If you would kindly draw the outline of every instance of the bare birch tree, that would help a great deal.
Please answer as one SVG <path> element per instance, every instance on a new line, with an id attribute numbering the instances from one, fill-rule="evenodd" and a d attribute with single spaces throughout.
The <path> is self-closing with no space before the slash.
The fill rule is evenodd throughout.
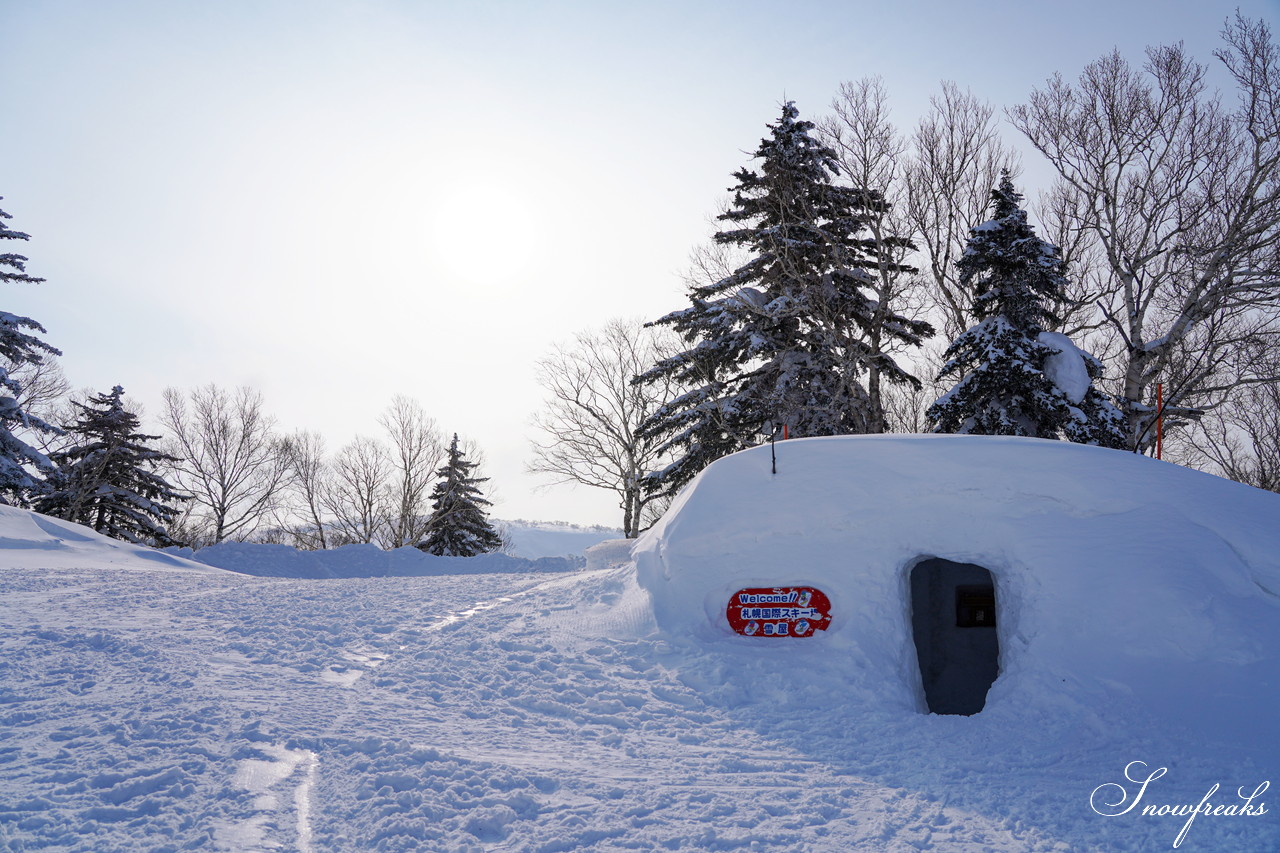
<path id="1" fill-rule="evenodd" d="M 388 512 L 386 504 L 386 484 L 391 472 L 391 462 L 385 447 L 374 439 L 358 436 L 337 454 L 332 463 L 332 477 L 330 485 L 325 494 L 325 505 L 331 517 L 332 533 L 330 539 L 330 545 L 361 544 L 378 544 Z"/>
<path id="2" fill-rule="evenodd" d="M 395 548 L 417 544 L 425 537 L 431 512 L 430 497 L 436 471 L 444 459 L 446 448 L 444 437 L 433 419 L 429 418 L 418 402 L 398 394 L 379 420 L 389 439 L 390 476 L 386 485 L 386 505 L 387 514 L 385 536 L 387 548 Z"/>
<path id="3" fill-rule="evenodd" d="M 39 362 L 0 360 L 0 369 L 20 385 L 20 390 L 15 399 L 19 408 L 34 415 L 40 421 L 59 426 L 74 420 L 74 408 L 71 404 L 71 388 L 57 356 L 45 355 Z M 46 454 L 68 447 L 70 439 L 64 432 L 22 427 L 16 423 L 12 431 L 25 442 Z"/>
<path id="4" fill-rule="evenodd" d="M 551 475 L 559 483 L 572 482 L 613 492 L 619 497 L 625 537 L 632 538 L 638 535 L 649 505 L 658 497 L 644 490 L 640 480 L 659 466 L 658 441 L 637 436 L 641 423 L 675 394 L 669 382 L 636 385 L 631 381 L 674 350 L 672 346 L 663 346 L 661 333 L 632 320 L 613 320 L 597 331 L 580 333 L 570 347 L 560 347 L 538 363 L 538 380 L 548 394 L 546 407 L 534 417 L 534 424 L 543 436 L 533 442 L 533 460 L 528 467 L 530 472 Z"/>
<path id="5" fill-rule="evenodd" d="M 1194 418 L 1205 408 L 1222 404 L 1234 386 L 1275 380 L 1260 362 L 1238 358 L 1242 348 L 1271 347 L 1280 339 L 1280 56 L 1268 25 L 1238 16 L 1223 29 L 1226 47 L 1216 53 L 1236 83 L 1239 101 L 1233 111 L 1206 87 L 1206 68 L 1192 60 L 1180 45 L 1149 48 L 1143 69 L 1135 69 L 1116 52 L 1088 65 L 1074 84 L 1056 74 L 1024 104 L 1009 110 L 1010 119 L 1050 161 L 1075 197 L 1077 226 L 1090 234 L 1105 258 L 1111 286 L 1098 300 L 1109 329 L 1120 341 L 1121 374 L 1119 404 L 1127 419 L 1132 449 L 1143 452 L 1153 444 L 1156 413 L 1151 394 L 1157 381 L 1165 383 L 1165 414 Z"/>
<path id="6" fill-rule="evenodd" d="M 1271 491 L 1280 492 L 1280 381 L 1238 387 L 1229 405 L 1212 410 L 1197 422 L 1175 436 L 1172 457 L 1185 464 L 1209 470 L 1236 481 Z"/>
<path id="7" fill-rule="evenodd" d="M 332 474 L 326 458 L 324 438 L 316 432 L 300 431 L 288 437 L 283 444 L 288 470 L 288 493 L 290 500 L 283 526 L 290 530 L 294 546 L 305 550 L 326 549 L 329 545 L 326 526 L 325 502 L 332 485 Z"/>
<path id="8" fill-rule="evenodd" d="M 833 114 L 818 125 L 824 141 L 835 151 L 845 180 L 856 187 L 876 193 L 883 202 L 867 208 L 863 217 L 871 237 L 865 244 L 871 255 L 866 287 L 873 295 L 876 307 L 866 333 L 868 417 L 867 432 L 876 433 L 886 432 L 886 406 L 882 384 L 883 375 L 881 359 L 907 349 L 901 338 L 886 334 L 886 325 L 902 314 L 918 320 L 924 314 L 914 276 L 917 270 L 906 262 L 917 249 L 909 238 L 911 226 L 907 219 L 904 177 L 906 144 L 890 120 L 887 93 L 880 77 L 841 83 L 840 92 L 832 104 Z M 918 381 L 904 383 L 911 388 L 919 387 Z M 900 370 L 888 375 L 900 376 Z"/>
<path id="9" fill-rule="evenodd" d="M 244 539 L 253 534 L 269 514 L 287 480 L 287 465 L 280 439 L 274 434 L 274 419 L 265 413 L 260 392 L 242 386 L 232 394 L 212 384 L 195 389 L 186 395 L 174 388 L 165 389 L 160 421 L 168 433 L 165 451 L 181 460 L 171 468 L 172 479 L 179 490 L 192 495 L 193 513 L 183 523 L 187 536 L 196 536 L 192 544 L 215 544 L 226 539 Z"/>
<path id="10" fill-rule="evenodd" d="M 885 410 L 886 432 L 897 433 L 928 433 L 933 427 L 924 413 L 950 386 L 949 382 L 938 378 L 945 363 L 940 349 L 925 349 L 916 355 L 914 367 L 921 379 L 921 384 L 917 386 L 908 384 L 893 384 L 886 386 L 883 397 Z"/>
<path id="11" fill-rule="evenodd" d="M 904 169 L 907 193 L 904 212 L 920 252 L 921 264 L 929 292 L 941 315 L 941 330 L 946 340 L 952 340 L 972 324 L 972 294 L 959 284 L 956 266 L 969 236 L 969 229 L 986 220 L 992 190 L 997 186 L 1003 169 L 1015 176 L 1019 173 L 1017 156 L 1001 140 L 993 107 L 950 81 L 943 81 L 941 94 L 931 98 L 931 109 L 920 122 L 911 140 L 911 157 Z"/>
<path id="12" fill-rule="evenodd" d="M 1100 336 L 1096 334 L 1107 322 L 1098 309 L 1098 301 L 1112 290 L 1112 275 L 1107 265 L 1105 255 L 1090 232 L 1082 226 L 1082 198 L 1070 185 L 1058 179 L 1048 191 L 1042 192 L 1034 208 L 1046 240 L 1060 248 L 1069 273 L 1065 290 L 1051 306 L 1051 313 L 1057 322 L 1045 328 L 1049 331 L 1055 331 L 1076 339 L 1090 338 L 1090 352 L 1094 346 L 1105 347 L 1110 336 Z"/>

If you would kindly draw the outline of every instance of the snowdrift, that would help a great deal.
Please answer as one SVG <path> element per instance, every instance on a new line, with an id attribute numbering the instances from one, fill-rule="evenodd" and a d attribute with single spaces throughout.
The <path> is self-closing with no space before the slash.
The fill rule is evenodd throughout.
<path id="1" fill-rule="evenodd" d="M 7 567 L 47 568 L 52 569 L 92 567 L 138 570 L 165 570 L 217 572 L 221 570 L 172 554 L 106 537 L 87 527 L 11 506 L 0 505 L 0 565 Z"/>
<path id="2" fill-rule="evenodd" d="M 171 553 L 234 572 L 255 576 L 316 579 L 392 577 L 417 577 L 462 574 L 515 573 L 540 573 L 573 571 L 578 567 L 574 561 L 563 557 L 522 558 L 499 553 L 485 554 L 469 557 L 445 557 L 427 554 L 414 547 L 404 547 L 388 551 L 366 544 L 349 545 L 322 551 L 300 551 L 290 546 L 235 542 L 225 542 L 193 552 L 187 548 L 167 550 Z"/>
<path id="3" fill-rule="evenodd" d="M 639 540 L 634 550 L 639 582 L 652 596 L 656 622 L 665 633 L 720 657 L 723 667 L 705 676 L 740 688 L 767 684 L 780 695 L 795 693 L 893 715 L 927 711 L 912 625 L 911 572 L 916 565 L 935 558 L 985 567 L 994 578 L 1000 670 L 980 716 L 1026 721 L 1038 714 L 1072 717 L 1176 714 L 1178 724 L 1214 730 L 1227 738 L 1278 738 L 1273 710 L 1280 690 L 1280 496 L 1130 453 L 1038 439 L 954 436 L 869 436 L 804 439 L 778 443 L 775 476 L 768 445 L 735 454 L 711 465 L 679 495 L 662 521 Z M 822 589 L 832 602 L 830 629 L 804 637 L 739 636 L 726 621 L 726 605 L 737 589 L 804 586 Z"/>
<path id="4" fill-rule="evenodd" d="M 351 545 L 325 551 L 300 551 L 290 546 L 229 542 L 196 550 L 175 547 L 159 550 L 110 538 L 81 525 L 15 507 L 0 505 L 0 566 L 16 568 L 80 569 L 89 567 L 140 570 L 171 570 L 221 573 L 227 571 L 253 576 L 307 579 L 403 577 L 507 573 L 558 573 L 578 570 L 580 561 L 562 557 L 525 558 L 496 553 L 467 558 L 433 556 L 410 547 L 386 551 L 371 545 Z"/>

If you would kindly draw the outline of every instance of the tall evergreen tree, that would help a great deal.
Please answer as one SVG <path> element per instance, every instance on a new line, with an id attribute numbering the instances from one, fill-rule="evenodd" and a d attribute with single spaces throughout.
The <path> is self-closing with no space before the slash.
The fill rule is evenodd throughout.
<path id="1" fill-rule="evenodd" d="M 36 511 L 85 525 L 111 537 L 137 543 L 174 544 L 166 530 L 181 511 L 175 504 L 190 498 L 178 492 L 153 469 L 176 458 L 146 446 L 160 437 L 138 433 L 139 419 L 123 407 L 123 389 L 116 385 L 109 394 L 92 396 L 86 403 L 72 402 L 79 411 L 77 421 L 66 429 L 78 441 L 74 446 L 50 455 L 57 468 L 49 479 L 50 491 L 35 502 Z"/>
<path id="2" fill-rule="evenodd" d="M 40 365 L 46 355 L 61 355 L 59 351 L 28 332 L 45 333 L 45 329 L 32 319 L 0 311 L 0 502 L 25 506 L 29 495 L 39 488 L 39 482 L 31 472 L 30 467 L 47 472 L 50 466 L 49 459 L 13 434 L 14 427 L 58 433 L 58 429 L 24 410 L 18 401 L 23 387 L 10 371 L 14 367 L 25 364 Z M 45 280 L 26 273 L 26 257 L 20 254 L 0 252 L 0 283 L 39 283 Z M 28 240 L 30 235 L 10 229 L 4 221 L 12 217 L 0 209 L 0 240 Z"/>
<path id="3" fill-rule="evenodd" d="M 424 540 L 416 546 L 427 553 L 444 556 L 472 556 L 497 550 L 502 546 L 501 537 L 490 523 L 483 508 L 492 504 L 481 495 L 478 485 L 489 479 L 471 476 L 476 463 L 466 461 L 455 432 L 449 448 L 446 463 L 437 473 L 439 479 L 431 495 L 433 510 L 428 523 L 428 531 Z"/>
<path id="4" fill-rule="evenodd" d="M 1123 422 L 1118 412 L 1091 384 L 1101 373 L 1101 365 L 1063 335 L 1045 331 L 1057 322 L 1049 306 L 1060 300 L 1067 284 L 1066 267 L 1059 248 L 1037 237 L 1006 170 L 992 194 L 992 219 L 973 228 L 964 253 L 957 265 L 960 283 L 974 294 L 973 311 L 978 323 L 959 335 L 946 352 L 939 378 L 956 377 L 957 383 L 931 406 L 927 413 L 935 432 L 1056 438 L 1062 435 L 1073 441 L 1118 448 L 1124 443 Z"/>
<path id="5" fill-rule="evenodd" d="M 649 488 L 665 493 L 679 488 L 713 460 L 756 443 L 767 424 L 787 425 L 794 435 L 812 436 L 866 432 L 871 421 L 868 395 L 858 378 L 872 363 L 891 381 L 918 383 L 889 357 L 866 346 L 867 333 L 875 326 L 890 338 L 915 345 L 933 331 L 928 324 L 885 312 L 863 292 L 871 269 L 884 254 L 865 233 L 865 214 L 886 204 L 879 193 L 832 183 L 839 170 L 834 152 L 811 136 L 814 124 L 799 119 L 794 103 L 788 102 L 755 153 L 760 170 L 739 169 L 732 207 L 718 218 L 731 225 L 713 236 L 716 242 L 745 249 L 750 259 L 730 275 L 711 284 L 690 287 L 691 306 L 655 321 L 677 331 L 690 348 L 662 361 L 636 379 L 639 383 L 673 380 L 691 389 L 657 410 L 642 427 L 641 434 L 662 440 L 662 451 L 676 455 L 673 464 L 648 479 Z"/>

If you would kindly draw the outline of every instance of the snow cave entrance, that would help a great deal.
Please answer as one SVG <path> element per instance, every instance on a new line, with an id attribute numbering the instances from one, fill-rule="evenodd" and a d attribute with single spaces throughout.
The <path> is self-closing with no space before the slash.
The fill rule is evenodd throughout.
<path id="1" fill-rule="evenodd" d="M 972 715 L 983 710 L 989 689 L 999 674 L 995 587 L 991 572 L 984 567 L 931 557 L 916 564 L 910 572 L 910 587 L 913 634 L 928 711 L 935 714 Z"/>

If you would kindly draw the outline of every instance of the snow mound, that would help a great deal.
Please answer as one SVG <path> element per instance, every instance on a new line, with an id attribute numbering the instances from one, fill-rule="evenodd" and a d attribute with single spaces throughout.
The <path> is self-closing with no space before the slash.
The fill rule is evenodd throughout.
<path id="1" fill-rule="evenodd" d="M 0 559 L 7 568 L 74 568 L 87 566 L 132 570 L 169 570 L 210 572 L 219 570 L 175 555 L 107 537 L 87 527 L 15 507 L 0 504 Z"/>
<path id="2" fill-rule="evenodd" d="M 1044 371 L 1051 381 L 1067 398 L 1073 405 L 1079 405 L 1085 397 L 1091 385 L 1091 381 L 1083 353 L 1067 336 L 1059 333 L 1043 331 L 1038 336 L 1038 341 L 1056 351 L 1045 360 Z"/>
<path id="3" fill-rule="evenodd" d="M 613 539 L 600 542 L 585 550 L 586 570 L 597 570 L 621 567 L 631 563 L 631 549 L 636 541 L 632 539 Z"/>
<path id="4" fill-rule="evenodd" d="M 912 628 L 910 570 L 933 557 L 987 568 L 995 581 L 1000 670 L 980 716 L 1004 718 L 1021 729 L 1037 716 L 1116 719 L 1132 711 L 1177 715 L 1177 724 L 1216 730 L 1219 737 L 1276 739 L 1275 705 L 1280 691 L 1280 496 L 1134 454 L 1048 440 L 976 436 L 867 436 L 803 439 L 777 444 L 777 475 L 773 475 L 769 447 L 747 450 L 713 463 L 678 496 L 664 518 L 635 547 L 639 583 L 651 594 L 659 628 L 726 659 L 735 683 L 767 683 L 780 694 L 792 691 L 894 714 L 927 711 Z M 731 595 L 742 588 L 816 586 L 831 599 L 831 628 L 803 639 L 738 636 L 724 615 Z"/>

